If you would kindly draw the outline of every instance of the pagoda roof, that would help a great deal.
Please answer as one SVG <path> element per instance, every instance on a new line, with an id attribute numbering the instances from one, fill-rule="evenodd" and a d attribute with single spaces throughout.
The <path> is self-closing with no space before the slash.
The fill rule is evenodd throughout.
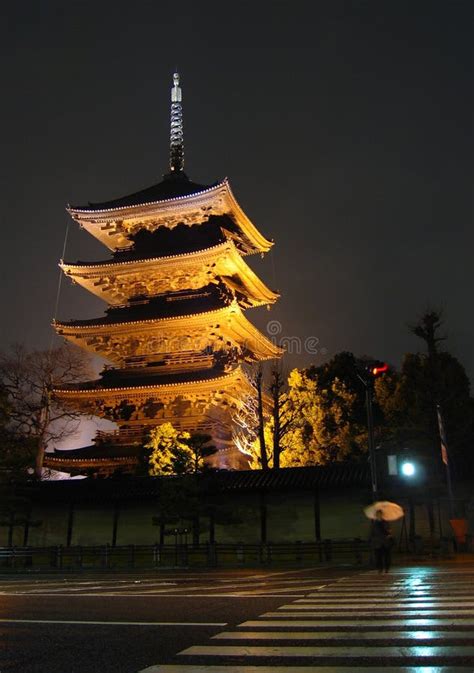
<path id="1" fill-rule="evenodd" d="M 113 210 L 161 202 L 200 193 L 214 186 L 217 182 L 212 185 L 203 185 L 190 181 L 184 172 L 166 174 L 162 181 L 151 186 L 128 195 L 107 201 L 94 203 L 89 202 L 87 205 L 69 206 L 70 211 L 92 212 Z"/>
<path id="2" fill-rule="evenodd" d="M 68 207 L 68 212 L 79 224 L 111 250 L 117 250 L 130 247 L 134 236 L 141 230 L 155 231 L 159 227 L 173 229 L 180 224 L 191 226 L 207 222 L 212 215 L 227 215 L 234 225 L 225 231 L 226 238 L 234 240 L 244 255 L 259 252 L 268 252 L 274 243 L 265 238 L 245 214 L 235 199 L 227 179 L 208 187 L 204 187 L 186 194 L 153 200 L 149 199 L 149 195 L 156 192 L 145 190 L 136 194 L 148 194 L 145 201 L 138 203 L 128 203 L 124 205 L 117 205 L 122 199 L 84 207 Z"/>
<path id="3" fill-rule="evenodd" d="M 49 458 L 69 459 L 108 458 L 127 458 L 139 455 L 141 449 L 140 445 L 111 444 L 98 446 L 95 444 L 75 449 L 59 449 L 55 448 L 53 452 L 48 452 L 44 454 Z"/>
<path id="4" fill-rule="evenodd" d="M 114 472 L 118 469 L 122 469 L 129 472 L 135 468 L 139 460 L 138 456 L 133 453 L 133 447 L 127 447 L 129 452 L 122 455 L 105 451 L 106 446 L 102 449 L 100 455 L 97 447 L 92 447 L 75 450 L 57 450 L 53 453 L 46 453 L 44 457 L 44 467 L 74 474 L 83 474 L 90 469 L 97 469 L 101 472 L 105 467 L 108 472 Z"/>
<path id="5" fill-rule="evenodd" d="M 174 255 L 123 260 L 112 259 L 101 262 L 89 263 L 79 262 L 73 263 L 61 262 L 60 266 L 64 273 L 74 281 L 110 304 L 122 304 L 133 296 L 142 293 L 152 296 L 169 291 L 171 287 L 177 286 L 183 289 L 198 289 L 208 284 L 211 278 L 220 278 L 237 293 L 239 304 L 246 306 L 258 306 L 275 302 L 279 295 L 266 286 L 244 260 L 232 241 L 227 241 L 201 250 Z"/>
<path id="6" fill-rule="evenodd" d="M 54 327 L 58 334 L 87 350 L 97 353 L 114 362 L 122 362 L 131 356 L 143 356 L 148 353 L 148 349 L 152 347 L 152 354 L 181 352 L 183 348 L 183 339 L 188 338 L 194 351 L 201 352 L 212 346 L 214 350 L 236 347 L 244 350 L 246 358 L 261 360 L 279 358 L 284 351 L 264 335 L 246 318 L 236 301 L 226 306 L 198 313 L 173 316 L 117 321 L 102 319 L 98 321 L 77 321 L 66 323 L 55 322 Z"/>
<path id="7" fill-rule="evenodd" d="M 216 381 L 228 374 L 221 368 L 212 368 L 196 370 L 157 374 L 153 371 L 149 372 L 146 368 L 130 368 L 126 370 L 111 368 L 107 368 L 101 378 L 92 381 L 76 383 L 63 388 L 60 390 L 90 390 L 99 391 L 103 389 L 122 389 L 176 385 L 196 382 L 201 383 L 211 380 Z"/>
<path id="8" fill-rule="evenodd" d="M 226 294 L 219 292 L 219 287 L 214 284 L 210 284 L 197 291 L 178 292 L 167 295 L 160 295 L 149 298 L 138 299 L 128 304 L 111 306 L 106 310 L 106 314 L 98 318 L 60 322 L 54 323 L 58 326 L 91 327 L 98 326 L 116 325 L 141 322 L 151 320 L 157 320 L 201 314 L 220 309 L 230 304 L 233 298 L 230 293 Z"/>
<path id="9" fill-rule="evenodd" d="M 169 376 L 169 380 L 165 380 L 161 377 L 157 377 L 153 383 L 130 385 L 109 385 L 105 388 L 103 380 L 99 380 L 61 387 L 53 390 L 54 395 L 65 402 L 83 403 L 90 406 L 91 410 L 98 408 L 96 403 L 98 396 L 108 400 L 122 400 L 126 397 L 134 397 L 141 396 L 145 398 L 153 397 L 157 399 L 171 399 L 180 396 L 184 398 L 222 395 L 227 393 L 239 401 L 241 396 L 237 393 L 243 389 L 249 391 L 253 388 L 243 368 L 239 366 L 229 372 L 217 374 L 215 370 L 208 370 L 206 377 L 203 372 L 194 373 L 194 378 L 184 381 L 182 375 Z"/>

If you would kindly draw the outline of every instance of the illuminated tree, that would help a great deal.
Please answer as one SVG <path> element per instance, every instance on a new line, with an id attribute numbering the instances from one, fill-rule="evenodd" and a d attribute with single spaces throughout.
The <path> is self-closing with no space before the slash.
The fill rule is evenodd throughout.
<path id="1" fill-rule="evenodd" d="M 365 421 L 364 392 L 355 374 L 355 359 L 352 354 L 342 353 L 320 368 L 307 370 L 293 369 L 289 376 L 287 388 L 283 389 L 281 374 L 273 371 L 271 384 L 272 408 L 271 418 L 265 425 L 265 444 L 273 448 L 268 454 L 268 465 L 273 468 L 315 465 L 342 460 L 361 455 L 366 449 L 367 434 Z M 250 458 L 249 464 L 252 469 L 262 469 L 258 444 L 255 440 L 248 450 Z M 350 371 L 352 379 L 349 383 L 337 376 L 344 376 L 345 371 Z M 275 446 L 278 453 L 275 461 Z"/>
<path id="2" fill-rule="evenodd" d="M 243 399 L 239 408 L 233 417 L 233 434 L 232 438 L 234 443 L 240 452 L 248 456 L 253 464 L 255 450 L 257 451 L 258 459 L 258 463 L 261 469 L 268 469 L 269 465 L 268 461 L 267 442 L 265 432 L 265 425 L 263 403 L 264 392 L 263 387 L 263 373 L 261 369 L 253 376 L 249 376 L 249 381 L 252 387 L 251 392 Z"/>
<path id="3" fill-rule="evenodd" d="M 149 435 L 149 441 L 143 448 L 151 450 L 147 456 L 148 462 L 148 474 L 151 476 L 157 476 L 169 474 L 184 474 L 192 471 L 193 465 L 193 454 L 187 442 L 191 437 L 190 433 L 177 431 L 169 421 L 152 429 Z"/>
<path id="4" fill-rule="evenodd" d="M 271 373 L 270 395 L 271 401 L 270 419 L 264 424 L 264 443 L 267 448 L 266 453 L 268 467 L 273 468 L 311 465 L 316 463 L 313 448 L 305 442 L 305 412 L 309 417 L 310 411 L 304 409 L 309 399 L 309 395 L 303 393 L 302 374 L 296 369 L 291 372 L 288 378 L 288 386 L 284 390 L 284 381 L 280 370 L 274 369 Z M 246 452 L 249 457 L 249 465 L 251 469 L 263 469 L 259 439 L 254 432 L 252 442 L 248 443 Z"/>
<path id="5" fill-rule="evenodd" d="M 23 345 L 15 345 L 7 352 L 0 353 L 0 382 L 8 407 L 5 428 L 13 442 L 25 446 L 24 441 L 35 452 L 35 474 L 41 479 L 45 451 L 48 445 L 63 440 L 67 437 L 74 435 L 78 427 L 81 414 L 55 400 L 54 389 L 73 384 L 92 375 L 89 358 L 77 348 L 65 344 L 49 351 L 27 351 Z"/>

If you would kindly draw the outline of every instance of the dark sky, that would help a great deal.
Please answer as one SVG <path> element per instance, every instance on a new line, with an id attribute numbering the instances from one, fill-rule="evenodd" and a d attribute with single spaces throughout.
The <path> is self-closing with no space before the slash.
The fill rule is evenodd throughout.
<path id="1" fill-rule="evenodd" d="M 48 347 L 66 223 L 65 204 L 108 200 L 153 184 L 167 171 L 171 74 L 178 64 L 184 95 L 186 172 L 195 182 L 210 183 L 227 176 L 241 205 L 260 230 L 277 243 L 265 260 L 249 259 L 269 285 L 280 290 L 283 297 L 271 313 L 257 309 L 249 317 L 264 327 L 268 319 L 282 321 L 282 334 L 302 338 L 317 337 L 324 353 L 293 355 L 287 365 L 318 363 L 342 349 L 399 363 L 403 353 L 421 346 L 405 327 L 430 305 L 444 308 L 450 348 L 474 374 L 472 292 L 473 259 L 472 210 L 473 158 L 473 5 L 471 1 L 278 2 L 86 2 L 20 2 L 3 11 L 2 142 L 1 274 L 2 320 L 0 348 L 18 340 L 39 348 Z M 61 319 L 100 316 L 104 305 L 79 287 L 64 282 L 58 315 Z M 66 260 L 108 258 L 107 250 L 71 221 Z"/>

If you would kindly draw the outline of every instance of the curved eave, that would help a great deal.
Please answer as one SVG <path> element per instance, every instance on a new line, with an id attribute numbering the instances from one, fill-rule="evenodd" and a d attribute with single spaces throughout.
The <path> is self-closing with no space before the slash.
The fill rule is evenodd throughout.
<path id="1" fill-rule="evenodd" d="M 112 397 L 116 395 L 120 396 L 127 393 L 149 395 L 155 393 L 156 396 L 171 394 L 176 395 L 181 391 L 185 394 L 218 392 L 220 388 L 227 389 L 231 389 L 237 385 L 250 387 L 250 382 L 240 366 L 229 373 L 218 377 L 174 383 L 135 386 L 115 387 L 106 388 L 98 386 L 90 389 L 83 389 L 57 388 L 52 391 L 57 398 L 65 400 L 71 399 L 95 400 L 99 396 Z"/>
<path id="2" fill-rule="evenodd" d="M 279 293 L 271 291 L 244 260 L 232 241 L 227 241 L 202 250 L 174 255 L 136 260 L 129 260 L 118 262 L 106 262 L 91 264 L 71 264 L 61 261 L 59 265 L 64 274 L 93 294 L 113 305 L 120 304 L 124 301 L 123 297 L 117 298 L 113 291 L 104 290 L 102 285 L 97 285 L 96 280 L 111 276 L 116 278 L 119 285 L 123 286 L 127 275 L 140 274 L 151 274 L 155 271 L 164 272 L 168 269 L 178 268 L 180 273 L 187 269 L 203 268 L 210 264 L 216 264 L 214 277 L 222 277 L 225 281 L 226 261 L 231 265 L 228 270 L 228 275 L 238 273 L 252 300 L 252 305 L 256 306 L 274 303 L 279 298 Z M 133 295 L 133 291 L 126 296 L 126 301 Z M 219 256 L 225 254 L 224 260 Z"/>
<path id="3" fill-rule="evenodd" d="M 273 242 L 265 238 L 246 215 L 234 197 L 227 178 L 215 186 L 193 194 L 153 202 L 107 209 L 89 210 L 68 207 L 67 211 L 79 224 L 111 250 L 121 249 L 130 246 L 129 234 L 115 230 L 115 223 L 120 221 L 120 226 L 127 228 L 127 221 L 134 229 L 136 221 L 161 218 L 162 220 L 154 226 L 167 226 L 167 216 L 175 216 L 181 212 L 197 210 L 204 214 L 226 214 L 232 217 L 241 230 L 246 241 L 246 254 L 258 252 L 267 252 L 271 249 Z M 228 233 L 230 238 L 237 236 Z M 218 203 L 223 199 L 223 204 Z"/>
<path id="4" fill-rule="evenodd" d="M 230 306 L 197 314 L 145 320 L 91 325 L 78 325 L 54 322 L 53 326 L 58 335 L 76 342 L 79 338 L 84 342 L 83 347 L 94 352 L 104 352 L 87 344 L 87 339 L 99 335 L 107 336 L 120 335 L 133 339 L 137 334 L 147 332 L 169 334 L 171 330 L 176 329 L 185 333 L 187 329 L 208 328 L 210 324 L 217 322 L 222 333 L 232 336 L 235 342 L 239 342 L 243 345 L 259 359 L 272 359 L 281 357 L 284 351 L 265 336 L 245 317 L 237 303 L 233 302 Z"/>
<path id="5" fill-rule="evenodd" d="M 48 467 L 62 466 L 63 467 L 70 466 L 75 469 L 82 466 L 87 467 L 101 467 L 109 465 L 136 465 L 138 462 L 138 458 L 133 456 L 127 457 L 106 457 L 102 458 L 98 457 L 90 458 L 71 458 L 64 456 L 57 456 L 45 454 L 44 465 Z"/>
<path id="6" fill-rule="evenodd" d="M 211 187 L 186 195 L 131 205 L 108 208 L 91 208 L 83 209 L 69 205 L 66 209 L 74 219 L 93 222 L 108 222 L 117 219 L 123 219 L 134 218 L 138 215 L 145 214 L 149 215 L 158 213 L 160 206 L 165 207 L 183 203 L 202 199 L 206 194 L 208 196 L 219 191 L 222 187 L 228 183 L 227 178 Z"/>

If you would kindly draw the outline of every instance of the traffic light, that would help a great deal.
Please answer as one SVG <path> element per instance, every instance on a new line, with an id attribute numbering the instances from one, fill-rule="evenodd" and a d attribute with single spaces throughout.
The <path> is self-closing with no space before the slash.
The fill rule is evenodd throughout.
<path id="1" fill-rule="evenodd" d="M 376 360 L 372 360 L 368 361 L 360 361 L 359 364 L 358 369 L 360 373 L 367 383 L 371 383 L 375 379 L 389 372 L 389 365 L 384 362 Z"/>
<path id="2" fill-rule="evenodd" d="M 370 374 L 375 378 L 389 371 L 389 367 L 387 363 L 383 363 L 381 362 L 374 365 L 371 365 Z"/>

